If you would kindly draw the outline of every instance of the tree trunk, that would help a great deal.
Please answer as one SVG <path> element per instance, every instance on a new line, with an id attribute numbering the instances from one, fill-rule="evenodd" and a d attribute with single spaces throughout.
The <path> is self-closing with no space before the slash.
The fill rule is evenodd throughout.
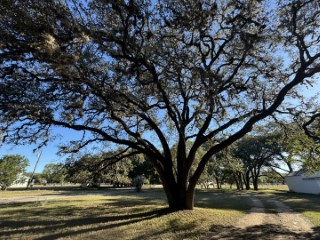
<path id="1" fill-rule="evenodd" d="M 258 183 L 259 175 L 259 171 L 258 171 L 255 169 L 254 169 L 250 172 L 252 172 L 251 175 L 252 173 L 252 178 L 254 190 L 257 191 L 258 189 Z"/>
<path id="2" fill-rule="evenodd" d="M 162 184 L 166 195 L 170 211 L 189 210 L 193 210 L 194 206 L 194 194 L 196 185 L 195 183 L 191 184 L 190 181 L 188 185 L 188 178 L 183 177 L 178 179 L 178 184 L 175 179 L 171 177 L 162 176 L 160 175 L 161 181 L 162 179 Z"/>
<path id="3" fill-rule="evenodd" d="M 246 172 L 243 177 L 244 182 L 246 190 L 250 190 L 250 172 Z"/>
<path id="4" fill-rule="evenodd" d="M 233 177 L 234 179 L 238 190 L 243 190 L 243 187 L 241 177 L 241 173 L 240 175 L 235 173 L 233 173 Z"/>
<path id="5" fill-rule="evenodd" d="M 221 183 L 219 179 L 219 177 L 218 179 L 216 176 L 215 181 L 216 179 L 217 189 L 221 189 Z"/>
<path id="6" fill-rule="evenodd" d="M 239 184 L 240 190 L 243 190 L 244 188 L 243 184 L 244 186 L 243 182 L 242 175 L 242 173 L 238 172 L 240 173 L 237 173 Z"/>
<path id="7" fill-rule="evenodd" d="M 182 190 L 180 188 L 180 190 L 174 187 L 168 187 L 170 188 L 165 187 L 165 191 L 170 211 L 189 210 L 193 210 L 194 206 L 194 189 Z"/>
<path id="8" fill-rule="evenodd" d="M 253 176 L 253 178 L 252 178 L 254 190 L 257 191 L 258 189 L 258 176 Z"/>

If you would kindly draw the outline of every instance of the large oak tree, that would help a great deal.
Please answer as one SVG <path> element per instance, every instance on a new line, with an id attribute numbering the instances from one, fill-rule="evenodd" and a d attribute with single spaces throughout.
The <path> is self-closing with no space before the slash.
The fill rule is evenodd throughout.
<path id="1" fill-rule="evenodd" d="M 111 142 L 126 149 L 122 154 L 144 153 L 159 173 L 171 210 L 193 209 L 196 183 L 210 158 L 249 132 L 255 123 L 266 118 L 284 105 L 284 98 L 298 96 L 295 90 L 296 85 L 303 85 L 314 78 L 320 70 L 319 30 L 320 18 L 318 0 L 269 1 L 237 0 L 232 1 L 216 0 L 178 0 L 174 1 L 120 0 L 2 0 L 0 4 L 0 119 L 5 141 L 20 142 L 50 139 L 50 131 L 55 125 L 82 132 L 84 137 L 73 143 L 71 150 L 75 151 L 96 142 Z M 199 161 L 194 162 L 196 154 L 208 141 L 212 145 Z M 170 150 L 174 143 L 178 147 L 174 156 Z"/>

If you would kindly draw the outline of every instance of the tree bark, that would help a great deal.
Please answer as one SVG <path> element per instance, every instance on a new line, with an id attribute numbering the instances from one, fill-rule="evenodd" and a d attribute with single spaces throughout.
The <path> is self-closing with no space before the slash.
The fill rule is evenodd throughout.
<path id="1" fill-rule="evenodd" d="M 165 191 L 170 211 L 189 210 L 193 210 L 194 206 L 194 189 L 178 189 L 175 187 L 169 187 L 167 186 Z"/>
<path id="2" fill-rule="evenodd" d="M 184 172 L 184 174 L 178 174 L 177 179 L 175 179 L 171 168 L 169 174 L 168 168 L 166 171 L 158 171 L 167 199 L 170 211 L 189 210 L 193 210 L 194 206 L 194 195 L 196 183 L 191 184 L 186 176 L 187 171 Z"/>
<path id="3" fill-rule="evenodd" d="M 258 177 L 254 177 L 253 180 L 253 186 L 255 191 L 259 190 L 258 189 Z"/>
<path id="4" fill-rule="evenodd" d="M 246 172 L 243 177 L 244 182 L 246 190 L 250 190 L 250 172 Z"/>
<path id="5" fill-rule="evenodd" d="M 243 186 L 241 176 L 241 174 L 233 173 L 233 176 L 238 190 L 243 190 Z"/>
<path id="6" fill-rule="evenodd" d="M 217 177 L 216 176 L 215 181 L 216 179 L 217 189 L 221 189 L 221 182 L 219 178 Z"/>
<path id="7" fill-rule="evenodd" d="M 251 172 L 253 184 L 254 190 L 257 191 L 258 189 L 258 181 L 260 172 L 259 170 L 261 167 L 262 166 L 258 166 L 258 171 L 257 169 L 252 169 Z"/>

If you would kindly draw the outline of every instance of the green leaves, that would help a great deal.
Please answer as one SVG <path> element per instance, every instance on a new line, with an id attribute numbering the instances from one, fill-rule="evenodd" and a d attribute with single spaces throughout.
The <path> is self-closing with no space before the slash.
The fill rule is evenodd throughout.
<path id="1" fill-rule="evenodd" d="M 0 158 L 0 186 L 2 190 L 4 190 L 16 181 L 20 180 L 19 179 L 19 175 L 25 173 L 26 168 L 29 164 L 27 159 L 24 157 L 20 155 L 6 155 Z"/>
<path id="2" fill-rule="evenodd" d="M 48 163 L 50 164 L 46 164 L 42 172 L 41 176 L 45 179 L 46 179 L 47 183 L 63 183 L 66 177 L 66 170 L 63 164 L 62 164 Z"/>
<path id="3" fill-rule="evenodd" d="M 175 161 L 187 162 L 178 166 L 183 180 L 191 171 L 190 186 L 194 187 L 210 158 L 250 132 L 255 124 L 273 114 L 281 107 L 286 108 L 285 98 L 298 98 L 295 87 L 311 78 L 316 78 L 320 71 L 319 64 L 320 56 L 319 49 L 320 41 L 318 37 L 320 17 L 317 1 L 287 1 L 282 5 L 265 1 L 218 1 L 210 0 L 144 1 L 71 1 L 49 0 L 11 1 L 5 0 L 0 2 L 0 32 L 4 34 L 0 39 L 0 131 L 4 132 L 6 141 L 18 143 L 27 139 L 34 141 L 45 141 L 51 128 L 55 126 L 68 128 L 83 132 L 83 137 L 77 143 L 75 150 L 99 142 L 110 142 L 144 153 L 161 173 L 163 181 L 174 176 L 172 167 Z M 175 159 L 169 150 L 174 144 L 187 142 L 194 140 L 189 152 L 185 143 L 179 150 L 179 159 Z M 198 160 L 197 153 L 201 152 L 201 146 L 214 138 L 215 142 Z"/>

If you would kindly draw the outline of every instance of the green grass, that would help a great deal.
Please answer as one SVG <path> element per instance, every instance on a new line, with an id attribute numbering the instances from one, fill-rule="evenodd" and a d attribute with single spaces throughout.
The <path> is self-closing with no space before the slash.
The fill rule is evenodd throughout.
<path id="1" fill-rule="evenodd" d="M 149 189 L 139 193 L 128 190 L 103 190 L 98 195 L 96 190 L 93 195 L 79 195 L 61 199 L 31 202 L 27 203 L 14 203 L 2 204 L 0 210 L 0 235 L 5 236 L 5 239 L 53 239 L 57 238 L 66 239 L 198 239 L 206 235 L 213 225 L 228 226 L 244 214 L 250 207 L 250 201 L 245 197 L 240 195 L 236 198 L 236 192 L 212 191 L 199 191 L 196 198 L 196 207 L 194 211 L 181 211 L 172 213 L 168 212 L 164 194 L 162 189 Z M 19 195 L 17 191 L 7 191 L 7 196 L 11 193 L 15 196 Z M 47 195 L 47 190 L 29 192 L 37 193 L 42 192 Z M 243 202 L 238 207 L 234 207 L 238 201 Z"/>
<path id="2" fill-rule="evenodd" d="M 265 210 L 266 213 L 275 214 L 279 213 L 278 212 L 278 209 L 275 203 L 272 202 L 267 199 L 263 198 L 260 198 L 260 199 L 262 202 L 264 206 Z"/>
<path id="3" fill-rule="evenodd" d="M 204 239 L 208 236 L 231 233 L 235 236 L 245 236 L 238 239 L 245 239 L 250 230 L 233 229 L 233 224 L 251 208 L 251 201 L 245 191 L 240 192 L 232 190 L 197 190 L 195 201 L 195 211 L 168 212 L 165 196 L 162 189 L 144 189 L 140 194 L 128 189 L 120 189 L 84 190 L 72 188 L 68 189 L 55 188 L 57 189 L 48 189 L 24 191 L 15 190 L 0 193 L 0 239 L 129 239 Z M 296 209 L 312 219 L 314 223 L 320 226 L 319 215 L 319 196 L 292 194 L 279 189 L 257 192 L 263 196 L 270 196 L 279 198 L 296 210 Z M 53 194 L 69 196 L 65 198 L 50 199 L 45 201 L 1 203 L 1 198 L 6 199 L 16 196 L 48 195 Z M 264 226 L 268 229 L 274 226 Z"/>
<path id="4" fill-rule="evenodd" d="M 57 194 L 53 191 L 47 190 L 36 191 L 24 190 L 17 190 L 13 191 L 0 191 L 0 199 L 3 198 L 12 198 L 17 197 L 34 196 L 40 196 L 46 194 Z"/>

